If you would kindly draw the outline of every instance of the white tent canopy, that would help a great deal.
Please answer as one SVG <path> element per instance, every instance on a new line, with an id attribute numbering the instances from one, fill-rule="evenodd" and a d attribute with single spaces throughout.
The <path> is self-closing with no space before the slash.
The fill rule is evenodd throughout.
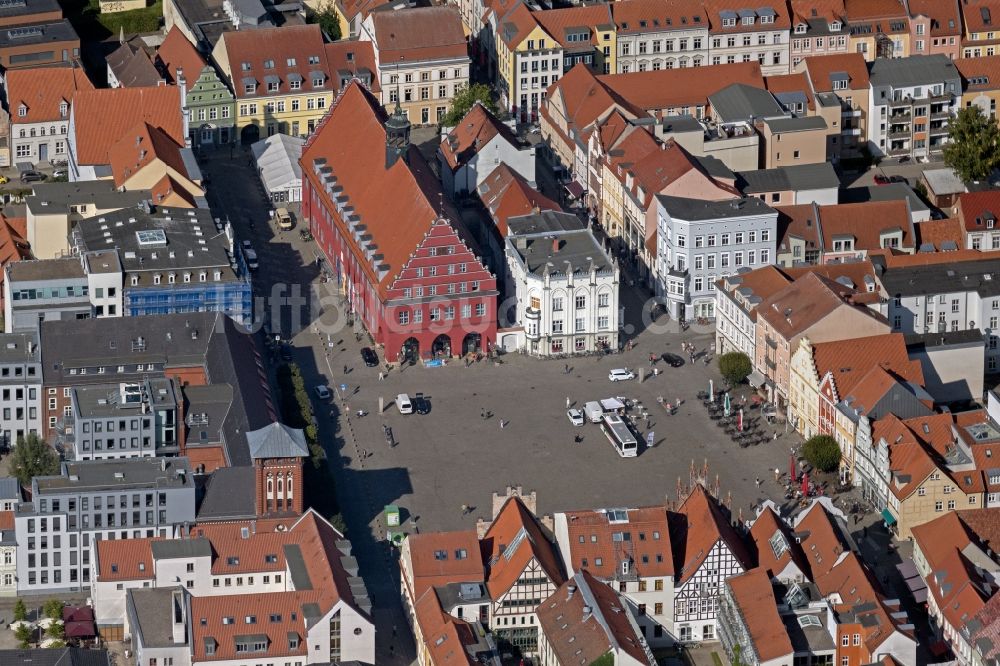
<path id="1" fill-rule="evenodd" d="M 251 149 L 264 187 L 274 202 L 301 201 L 301 168 L 299 163 L 305 139 L 283 134 L 276 134 L 253 144 Z"/>

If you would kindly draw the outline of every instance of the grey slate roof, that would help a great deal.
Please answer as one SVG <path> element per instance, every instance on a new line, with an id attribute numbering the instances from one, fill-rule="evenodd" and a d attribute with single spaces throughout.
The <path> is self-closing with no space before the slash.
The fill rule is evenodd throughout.
<path id="1" fill-rule="evenodd" d="M 528 272 L 541 276 L 547 269 L 552 274 L 564 274 L 568 269 L 575 273 L 589 272 L 592 264 L 598 272 L 614 269 L 614 263 L 591 233 L 575 215 L 560 212 L 546 211 L 508 219 L 509 234 L 507 246 L 520 256 Z M 553 248 L 558 243 L 558 249 Z"/>
<path id="2" fill-rule="evenodd" d="M 79 257 L 66 257 L 50 259 L 21 261 L 8 264 L 6 267 L 12 282 L 33 281 L 42 281 L 84 279 L 86 275 Z"/>
<path id="3" fill-rule="evenodd" d="M 252 518 L 256 517 L 256 504 L 253 490 L 255 481 L 254 468 L 249 466 L 220 468 L 213 472 L 206 485 L 204 496 L 197 511 L 197 520 Z"/>
<path id="4" fill-rule="evenodd" d="M 839 179 L 832 165 L 827 162 L 817 164 L 809 164 L 739 172 L 737 180 L 737 187 L 745 194 L 751 194 L 790 190 L 794 191 L 833 188 L 838 188 L 840 183 Z"/>
<path id="5" fill-rule="evenodd" d="M 286 561 L 295 591 L 306 591 L 314 589 L 299 544 L 285 544 L 283 548 Z"/>
<path id="6" fill-rule="evenodd" d="M 1000 297 L 1000 259 L 988 259 L 984 260 L 912 266 L 886 269 L 881 278 L 884 289 L 891 298 L 899 293 L 902 297 L 975 291 L 982 298 Z"/>
<path id="7" fill-rule="evenodd" d="M 29 26 L 7 26 L 0 29 L 0 48 L 6 48 L 14 46 L 23 46 L 49 44 L 54 42 L 77 41 L 79 37 L 69 20 L 63 19 L 55 22 L 42 24 L 33 24 Z M 29 28 L 30 32 L 15 33 L 15 30 Z"/>
<path id="8" fill-rule="evenodd" d="M 22 499 L 20 486 L 16 478 L 12 477 L 2 477 L 0 480 L 0 499 L 9 500 L 16 500 L 20 501 Z"/>
<path id="9" fill-rule="evenodd" d="M 280 423 L 273 423 L 262 428 L 246 433 L 251 460 L 270 458 L 288 458 L 309 457 L 309 451 L 303 431 Z"/>
<path id="10" fill-rule="evenodd" d="M 898 88 L 937 83 L 941 83 L 950 79 L 959 79 L 960 75 L 952 60 L 942 54 L 935 54 L 926 56 L 918 55 L 902 58 L 878 58 L 872 62 L 869 76 L 872 87 L 889 86 Z"/>
<path id="11" fill-rule="evenodd" d="M 54 213 L 70 214 L 70 206 L 83 203 L 93 204 L 99 210 L 113 210 L 121 208 L 133 208 L 142 201 L 151 199 L 151 192 L 147 190 L 137 190 L 122 192 L 117 191 L 112 180 L 100 180 L 98 181 L 66 182 L 50 182 L 34 184 L 32 188 L 33 194 L 25 198 L 26 207 L 36 214 L 47 213 Z M 74 214 L 76 219 L 80 219 L 79 215 Z"/>
<path id="12" fill-rule="evenodd" d="M 968 330 L 948 332 L 919 334 L 905 334 L 905 342 L 908 351 L 947 346 L 985 346 L 985 341 L 983 335 L 978 329 L 968 329 Z"/>
<path id="13" fill-rule="evenodd" d="M 0 650 L 0 663 L 4 666 L 111 666 L 107 650 L 94 650 L 71 647 L 61 648 L 62 649 L 43 648 L 23 650 L 19 649 L 5 650 Z"/>
<path id="14" fill-rule="evenodd" d="M 194 537 L 190 538 L 159 540 L 151 541 L 151 547 L 153 556 L 155 560 L 212 556 L 212 549 L 210 539 Z"/>
<path id="15" fill-rule="evenodd" d="M 670 115 L 663 118 L 661 122 L 664 133 L 679 132 L 692 132 L 703 131 L 703 128 L 697 119 L 689 115 Z"/>
<path id="16" fill-rule="evenodd" d="M 657 198 L 666 211 L 673 217 L 687 221 L 698 221 L 742 217 L 754 215 L 778 214 L 775 210 L 756 197 L 750 197 L 742 199 L 716 202 L 657 194 Z"/>
<path id="17" fill-rule="evenodd" d="M 917 212 L 930 211 L 927 205 L 906 183 L 891 183 L 881 186 L 871 186 L 841 189 L 840 198 L 840 203 L 854 203 L 874 201 L 908 200 L 911 212 Z"/>
<path id="18" fill-rule="evenodd" d="M 771 94 L 765 90 L 740 83 L 732 84 L 709 96 L 709 103 L 721 123 L 748 121 L 751 117 L 757 119 L 783 117 L 785 112 Z"/>

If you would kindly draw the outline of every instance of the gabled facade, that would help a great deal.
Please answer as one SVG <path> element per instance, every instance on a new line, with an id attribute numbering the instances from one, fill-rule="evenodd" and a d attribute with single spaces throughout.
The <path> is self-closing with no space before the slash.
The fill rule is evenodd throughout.
<path id="1" fill-rule="evenodd" d="M 790 72 L 789 39 L 791 23 L 787 7 L 785 3 L 749 8 L 738 0 L 714 0 L 707 4 L 710 24 L 710 52 L 711 64 L 718 64 L 757 61 L 764 75 L 786 74 Z"/>
<path id="2" fill-rule="evenodd" d="M 182 103 L 188 118 L 188 145 L 195 147 L 205 147 L 227 144 L 235 140 L 236 117 L 234 95 L 220 77 L 214 66 L 206 60 L 177 26 L 168 31 L 167 35 L 154 57 L 154 64 L 168 82 L 179 87 L 183 96 Z"/>
<path id="3" fill-rule="evenodd" d="M 438 149 L 438 157 L 443 187 L 450 195 L 465 196 L 474 193 L 500 163 L 507 165 L 527 181 L 531 187 L 535 187 L 535 171 L 536 155 L 534 146 L 525 145 L 516 134 L 515 129 L 502 122 L 481 104 L 477 102 L 473 107 L 449 133 L 443 137 Z"/>
<path id="4" fill-rule="evenodd" d="M 36 163 L 66 161 L 68 152 L 68 131 L 71 105 L 77 90 L 92 90 L 93 86 L 82 68 L 76 67 L 51 67 L 10 70 L 5 77 L 6 102 L 9 109 L 10 127 L 9 134 L 11 163 L 26 162 Z"/>
<path id="5" fill-rule="evenodd" d="M 416 360 L 490 350 L 496 339 L 496 279 L 481 262 L 455 209 L 441 205 L 444 198 L 439 183 L 415 147 L 409 144 L 409 123 L 399 109 L 387 120 L 379 102 L 357 82 L 350 83 L 326 118 L 320 132 L 303 149 L 303 218 L 307 220 L 321 252 L 358 319 L 384 348 L 389 361 Z"/>
<path id="6" fill-rule="evenodd" d="M 617 49 L 616 68 L 610 73 L 625 73 L 700 66 L 708 64 L 709 28 L 708 16 L 703 5 L 687 0 L 667 6 L 653 0 L 625 0 L 611 4 L 612 15 L 617 28 Z"/>
<path id="7" fill-rule="evenodd" d="M 824 2 L 810 2 L 806 0 L 794 0 L 790 3 L 791 13 L 791 22 L 790 51 L 791 67 L 794 71 L 806 57 L 832 54 L 847 53 L 849 33 L 847 14 L 842 0 L 828 0 Z"/>

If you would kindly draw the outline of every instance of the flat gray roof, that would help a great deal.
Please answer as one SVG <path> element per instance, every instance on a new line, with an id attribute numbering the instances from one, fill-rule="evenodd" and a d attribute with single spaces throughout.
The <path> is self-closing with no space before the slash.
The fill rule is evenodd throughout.
<path id="1" fill-rule="evenodd" d="M 598 271 L 613 270 L 614 263 L 588 229 L 579 229 L 561 231 L 554 229 L 547 231 L 545 225 L 534 226 L 526 223 L 525 228 L 538 229 L 529 233 L 512 234 L 508 239 L 508 244 L 522 259 L 528 272 L 537 275 L 543 275 L 547 269 L 551 274 L 564 274 L 569 270 L 575 273 L 588 273 L 592 265 Z"/>
<path id="2" fill-rule="evenodd" d="M 820 129 L 826 129 L 827 125 L 825 119 L 820 116 L 808 116 L 804 117 L 792 117 L 767 119 L 764 121 L 774 133 L 782 133 L 813 130 Z"/>
<path id="3" fill-rule="evenodd" d="M 744 194 L 771 192 L 787 190 L 811 190 L 829 188 L 839 188 L 840 181 L 832 165 L 827 162 L 817 164 L 808 164 L 766 169 L 738 172 L 737 185 Z"/>
<path id="4" fill-rule="evenodd" d="M 665 133 L 678 132 L 691 132 L 704 131 L 704 129 L 697 119 L 689 115 L 669 115 L 662 118 L 661 125 Z"/>
<path id="5" fill-rule="evenodd" d="M 217 468 L 211 475 L 206 484 L 205 493 L 197 512 L 197 520 L 252 518 L 256 516 L 255 494 L 246 490 L 255 486 L 255 469 L 249 466 Z"/>
<path id="6" fill-rule="evenodd" d="M 908 200 L 911 212 L 929 211 L 929 208 L 913 190 L 905 183 L 890 183 L 882 186 L 867 186 L 843 189 L 840 193 L 840 203 L 858 203 L 872 201 Z"/>
<path id="7" fill-rule="evenodd" d="M 70 22 L 66 18 L 56 22 L 21 26 L 7 26 L 0 29 L 0 48 L 6 48 L 15 46 L 40 45 L 58 42 L 73 41 L 79 41 L 79 37 Z"/>
<path id="8" fill-rule="evenodd" d="M 40 355 L 37 332 L 21 333 L 0 334 L 0 363 L 13 363 L 22 362 L 31 363 L 40 361 Z"/>
<path id="9" fill-rule="evenodd" d="M 36 477 L 35 482 L 40 493 L 44 494 L 144 488 L 179 488 L 194 487 L 189 463 L 186 457 L 172 458 L 142 458 L 82 461 L 63 463 L 61 475 L 56 476 Z"/>
<path id="10" fill-rule="evenodd" d="M 134 614 L 137 626 L 132 629 L 138 632 L 144 647 L 151 648 L 175 647 L 172 628 L 173 608 L 172 609 L 174 592 L 183 589 L 178 586 L 161 588 L 134 588 L 127 591 L 128 603 Z"/>
<path id="11" fill-rule="evenodd" d="M 513 217 L 508 219 L 508 227 L 510 235 L 527 235 L 545 233 L 562 233 L 562 232 L 583 230 L 586 225 L 575 215 L 568 213 L 556 211 L 542 211 L 542 212 Z"/>
<path id="12" fill-rule="evenodd" d="M 934 194 L 938 195 L 942 195 L 962 193 L 966 192 L 966 186 L 953 169 L 949 168 L 941 168 L 939 169 L 928 169 L 923 172 L 923 177 L 927 184 Z"/>
<path id="13" fill-rule="evenodd" d="M 983 347 L 985 343 L 984 337 L 978 329 L 970 329 L 960 331 L 919 334 L 905 334 L 905 341 L 908 351 L 930 348 L 949 346 L 976 346 Z"/>
<path id="14" fill-rule="evenodd" d="M 943 54 L 933 55 L 916 55 L 904 58 L 877 58 L 872 62 L 869 77 L 872 86 L 908 87 L 912 86 L 942 83 L 949 79 L 959 79 L 960 75 L 952 60 Z"/>
<path id="15" fill-rule="evenodd" d="M 151 199 L 151 192 L 147 190 L 138 190 L 121 192 L 116 189 L 112 180 L 97 180 L 93 181 L 67 182 L 55 182 L 39 183 L 32 186 L 33 194 L 25 198 L 27 208 L 36 214 L 70 214 L 70 205 L 78 205 L 84 203 L 92 204 L 102 210 L 112 210 L 120 208 L 134 208 L 142 201 Z"/>
<path id="16" fill-rule="evenodd" d="M 61 281 L 77 279 L 83 281 L 87 280 L 80 257 L 66 257 L 64 258 L 20 261 L 7 264 L 8 275 L 12 281 Z"/>
<path id="17" fill-rule="evenodd" d="M 785 112 L 771 94 L 765 90 L 740 83 L 734 83 L 711 95 L 708 99 L 715 114 L 722 123 L 747 121 L 751 118 L 759 119 L 785 116 Z"/>
<path id="18" fill-rule="evenodd" d="M 1000 259 L 987 259 L 985 260 L 956 262 L 944 264 L 934 264 L 886 269 L 881 278 L 883 286 L 890 298 L 898 294 L 904 297 L 910 296 L 975 291 L 982 297 L 1000 297 Z"/>
<path id="19" fill-rule="evenodd" d="M 162 408 L 172 408 L 176 406 L 173 382 L 167 378 L 149 378 L 146 386 L 139 382 L 123 382 L 76 387 L 73 391 L 82 417 L 87 418 L 134 416 L 145 412 L 144 405 Z M 137 385 L 143 395 L 144 399 L 136 402 L 122 403 L 122 385 Z"/>
<path id="20" fill-rule="evenodd" d="M 687 221 L 699 221 L 728 218 L 733 218 L 753 215 L 778 214 L 775 210 L 759 199 L 754 197 L 724 201 L 709 201 L 657 194 L 657 198 L 666 211 L 673 217 Z"/>
<path id="21" fill-rule="evenodd" d="M 0 499 L 11 499 L 21 501 L 21 492 L 20 485 L 15 477 L 2 477 L 0 480 Z"/>

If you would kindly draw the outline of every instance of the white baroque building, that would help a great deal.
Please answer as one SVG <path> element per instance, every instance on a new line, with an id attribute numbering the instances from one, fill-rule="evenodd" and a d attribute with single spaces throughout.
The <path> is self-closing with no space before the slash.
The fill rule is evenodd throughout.
<path id="1" fill-rule="evenodd" d="M 508 268 L 507 295 L 516 297 L 513 325 L 524 329 L 517 346 L 523 346 L 529 353 L 544 356 L 563 353 L 579 353 L 607 348 L 617 349 L 620 317 L 619 302 L 620 269 L 577 217 L 567 213 L 545 211 L 509 219 L 505 250 Z M 500 343 L 509 348 L 511 344 L 501 335 Z"/>

